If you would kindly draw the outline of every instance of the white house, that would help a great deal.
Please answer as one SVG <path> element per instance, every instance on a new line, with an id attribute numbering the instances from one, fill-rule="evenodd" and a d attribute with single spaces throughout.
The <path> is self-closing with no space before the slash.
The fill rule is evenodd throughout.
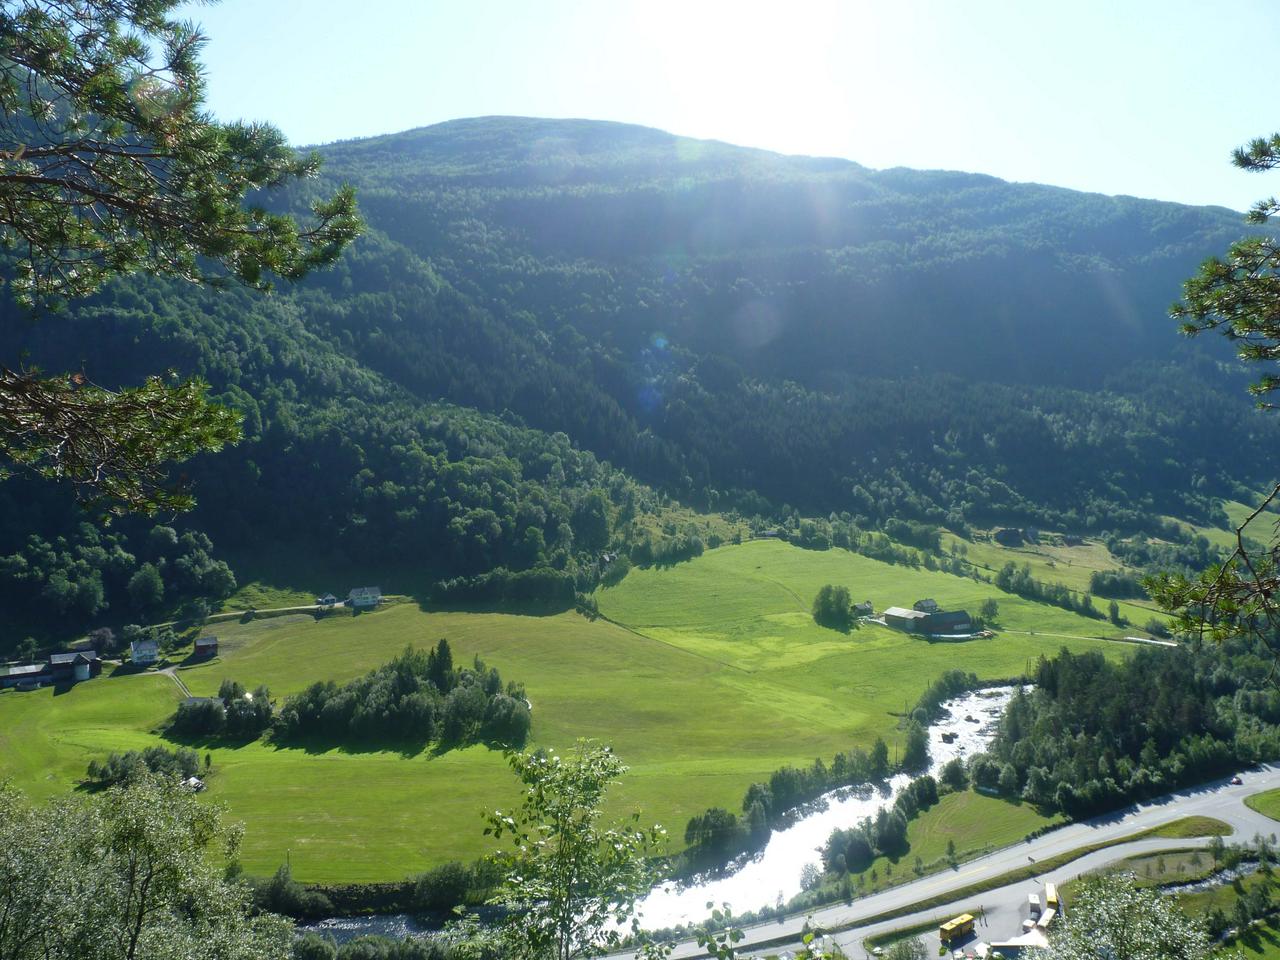
<path id="1" fill-rule="evenodd" d="M 381 591 L 379 586 L 354 588 L 349 592 L 348 602 L 353 608 L 360 609 L 375 608 L 381 600 Z"/>
<path id="2" fill-rule="evenodd" d="M 140 665 L 148 665 L 155 664 L 159 658 L 158 644 L 154 639 L 133 640 L 130 645 L 130 656 L 133 663 Z"/>

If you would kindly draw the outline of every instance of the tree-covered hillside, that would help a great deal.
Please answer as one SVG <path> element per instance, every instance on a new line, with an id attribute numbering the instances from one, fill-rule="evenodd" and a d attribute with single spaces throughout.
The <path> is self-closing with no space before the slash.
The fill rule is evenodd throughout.
<path id="1" fill-rule="evenodd" d="M 1095 195 L 959 173 L 867 170 L 847 161 L 788 157 L 610 123 L 484 117 L 324 148 L 328 173 L 357 183 L 370 221 L 381 233 L 304 293 L 309 318 L 348 340 L 362 360 L 421 394 L 519 415 L 542 429 L 559 430 L 644 479 L 702 504 L 754 502 L 745 490 L 815 513 L 846 510 L 873 523 L 894 515 L 986 522 L 1037 522 L 1084 529 L 1133 528 L 1155 512 L 1209 516 L 1207 495 L 1266 475 L 1263 451 L 1275 428 L 1245 413 L 1234 370 L 1180 344 L 1165 310 L 1204 253 L 1245 229 L 1232 211 Z"/>
<path id="2" fill-rule="evenodd" d="M 1200 257 L 1244 230 L 1230 211 L 1089 195 L 965 174 L 868 170 L 844 161 L 786 157 L 616 124 L 487 118 L 324 147 L 326 178 L 291 188 L 285 202 L 296 206 L 351 181 L 371 229 L 332 269 L 278 293 L 199 289 L 144 276 L 114 283 L 60 315 L 33 322 L 9 301 L 0 302 L 0 335 L 46 372 L 81 369 L 107 387 L 165 369 L 202 376 L 245 416 L 245 442 L 191 466 L 200 507 L 185 521 L 211 538 L 210 559 L 274 549 L 374 570 L 400 569 L 412 583 L 545 565 L 584 587 L 598 574 L 598 554 L 661 532 L 669 544 L 641 555 L 672 556 L 695 548 L 691 530 L 630 520 L 658 512 L 664 493 L 695 505 L 775 515 L 785 506 L 870 527 L 894 517 L 950 524 L 1036 523 L 1080 531 L 1148 529 L 1161 513 L 1211 520 L 1218 497 L 1265 480 L 1280 426 L 1250 414 L 1233 364 L 1181 348 L 1164 309 Z M 86 625 L 103 616 L 142 619 L 144 602 L 128 595 L 128 582 L 148 563 L 172 597 L 199 594 L 149 549 L 150 525 L 121 522 L 109 542 L 88 543 L 63 492 L 18 478 L 0 485 L 0 593 L 21 628 L 56 615 Z"/>

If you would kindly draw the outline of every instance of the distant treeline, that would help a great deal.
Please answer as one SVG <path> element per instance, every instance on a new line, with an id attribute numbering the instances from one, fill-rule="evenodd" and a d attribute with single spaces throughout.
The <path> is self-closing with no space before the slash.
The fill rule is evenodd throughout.
<path id="1" fill-rule="evenodd" d="M 1147 594 L 1139 576 L 1121 571 L 1094 571 L 1090 577 L 1090 591 L 1093 595 L 1116 599 L 1145 598 Z"/>
<path id="2" fill-rule="evenodd" d="M 486 573 L 470 577 L 459 577 L 433 584 L 428 597 L 432 605 L 444 609 L 492 609 L 516 612 L 560 612 L 572 608 L 575 601 L 575 578 L 566 572 L 544 567 L 520 571 L 511 571 L 501 567 Z"/>
<path id="3" fill-rule="evenodd" d="M 394 660 L 348 683 L 318 682 L 285 701 L 276 722 L 277 735 L 284 741 L 303 740 L 336 743 L 376 742 L 422 744 L 438 740 L 443 747 L 483 741 L 509 746 L 522 746 L 532 723 L 522 684 L 511 682 L 504 688 L 499 672 L 476 657 L 471 668 L 455 667 L 448 640 L 442 639 L 427 653 L 410 647 Z"/>

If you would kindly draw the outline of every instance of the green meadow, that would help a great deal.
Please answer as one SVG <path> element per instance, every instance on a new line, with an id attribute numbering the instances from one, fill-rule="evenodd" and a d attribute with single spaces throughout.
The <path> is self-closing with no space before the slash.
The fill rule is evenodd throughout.
<path id="1" fill-rule="evenodd" d="M 1060 583 L 1080 593 L 1089 592 L 1091 573 L 1117 571 L 1126 569 L 1110 552 L 1105 544 L 1096 540 L 1086 540 L 1079 545 L 1069 546 L 1046 543 L 1008 547 L 992 541 L 964 541 L 949 533 L 943 536 L 943 548 L 948 551 L 963 543 L 966 559 L 986 576 L 993 577 L 1009 561 L 1018 566 L 1028 565 L 1035 579 L 1048 583 Z M 1117 600 L 1121 615 L 1129 620 L 1132 628 L 1125 631 L 1129 634 L 1145 635 L 1141 629 L 1150 618 L 1167 619 L 1152 601 L 1142 600 Z M 1105 614 L 1109 601 L 1106 597 L 1094 597 L 1094 605 Z"/>
<path id="2" fill-rule="evenodd" d="M 1119 634 L 1109 624 L 1016 598 L 973 580 L 889 565 L 840 550 L 816 552 L 765 540 L 710 551 L 695 560 L 665 569 L 634 570 L 621 584 L 596 595 L 603 618 L 591 621 L 572 613 L 543 617 L 426 611 L 404 602 L 369 614 L 321 619 L 300 615 L 216 626 L 222 653 L 215 662 L 180 671 L 193 694 L 213 694 L 224 677 L 269 686 L 277 700 L 317 680 L 347 680 L 384 663 L 408 644 L 423 646 L 447 636 L 460 662 L 479 654 L 507 678 L 524 681 L 533 707 L 535 745 L 564 749 L 581 736 L 612 743 L 631 768 L 613 800 L 617 813 L 638 809 L 679 837 L 689 816 L 715 804 L 737 810 L 745 787 L 786 763 L 803 763 L 884 737 L 897 749 L 899 716 L 940 672 L 959 666 L 989 679 L 1017 675 L 1039 654 L 1052 655 L 1061 645 L 1122 656 L 1127 646 L 1089 637 Z M 517 787 L 501 754 L 479 746 L 450 752 L 280 748 L 268 742 L 200 745 L 214 759 L 208 794 L 247 826 L 242 860 L 250 873 L 268 874 L 288 857 L 299 880 L 335 882 L 395 880 L 450 858 L 472 858 L 486 851 L 480 811 L 514 801 Z M 180 694 L 168 677 L 152 674 L 97 679 L 57 696 L 51 691 L 0 694 L 0 775 L 38 798 L 71 788 L 94 756 L 155 743 Z M 873 625 L 845 634 L 817 627 L 807 613 L 817 588 L 828 582 L 848 585 L 856 599 L 871 599 L 878 609 L 931 596 L 944 606 L 976 608 L 984 597 L 997 597 L 1003 630 L 993 639 L 936 644 Z"/>

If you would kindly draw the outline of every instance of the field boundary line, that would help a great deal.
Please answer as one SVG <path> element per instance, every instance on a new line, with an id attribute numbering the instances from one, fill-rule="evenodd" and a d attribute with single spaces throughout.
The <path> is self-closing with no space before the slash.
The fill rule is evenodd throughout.
<path id="1" fill-rule="evenodd" d="M 598 613 L 597 617 L 621 629 L 645 640 L 663 645 L 687 655 L 707 661 L 751 676 L 753 672 L 745 668 L 687 648 L 671 642 L 644 633 L 637 629 L 613 619 L 602 613 Z"/>

